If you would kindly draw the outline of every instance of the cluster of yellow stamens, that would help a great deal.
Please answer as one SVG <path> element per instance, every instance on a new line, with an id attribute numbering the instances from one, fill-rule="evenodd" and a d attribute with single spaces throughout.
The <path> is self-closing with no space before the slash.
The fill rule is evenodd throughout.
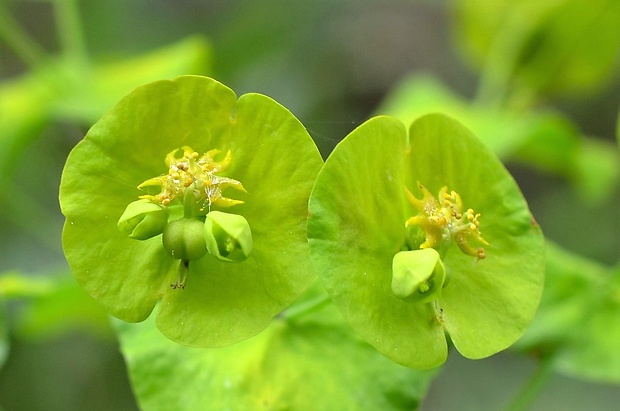
<path id="1" fill-rule="evenodd" d="M 213 158 L 222 151 L 216 149 L 208 151 L 201 156 L 190 147 L 184 146 L 179 149 L 174 150 L 166 156 L 165 162 L 169 169 L 168 173 L 145 181 L 138 186 L 139 189 L 158 185 L 161 189 L 159 193 L 154 195 L 143 195 L 139 197 L 167 206 L 177 198 L 182 202 L 188 190 L 192 190 L 196 201 L 200 203 L 200 211 L 202 212 L 214 205 L 224 207 L 228 207 L 243 203 L 243 201 L 224 197 L 222 193 L 225 188 L 230 187 L 245 192 L 241 182 L 233 179 L 216 175 L 216 173 L 224 171 L 228 168 L 231 162 L 231 154 L 229 150 L 224 159 L 218 162 Z M 176 158 L 180 151 L 184 152 L 181 158 Z"/>
<path id="2" fill-rule="evenodd" d="M 474 247 L 472 243 L 479 245 L 489 245 L 483 238 L 479 230 L 480 224 L 480 213 L 476 214 L 471 208 L 463 212 L 462 200 L 459 194 L 454 191 L 449 192 L 445 186 L 439 191 L 438 200 L 422 185 L 418 183 L 419 188 L 423 195 L 423 199 L 418 199 L 405 187 L 407 199 L 419 214 L 411 217 L 405 223 L 406 228 L 413 225 L 420 227 L 425 235 L 425 241 L 420 245 L 420 249 L 429 248 L 434 248 L 440 245 L 445 244 L 454 239 L 461 251 L 478 259 L 484 259 L 486 255 L 483 247 Z"/>

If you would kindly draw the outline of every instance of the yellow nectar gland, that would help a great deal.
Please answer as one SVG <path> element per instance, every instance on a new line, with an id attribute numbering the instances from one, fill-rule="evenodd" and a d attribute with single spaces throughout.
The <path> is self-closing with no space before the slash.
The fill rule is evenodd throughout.
<path id="1" fill-rule="evenodd" d="M 179 149 L 174 150 L 165 156 L 165 162 L 169 169 L 168 173 L 145 181 L 138 186 L 139 190 L 145 187 L 156 186 L 162 187 L 160 193 L 153 195 L 143 195 L 138 198 L 151 200 L 164 206 L 169 206 L 177 197 L 182 203 L 187 190 L 194 190 L 195 198 L 202 202 L 200 212 L 210 209 L 211 205 L 228 207 L 243 203 L 243 201 L 224 197 L 222 193 L 228 186 L 240 191 L 246 192 L 240 181 L 216 175 L 218 173 L 226 170 L 230 165 L 232 158 L 230 150 L 222 161 L 215 161 L 214 157 L 222 151 L 216 149 L 208 151 L 201 156 L 190 147 L 184 146 Z M 175 157 L 180 150 L 184 151 L 181 158 Z"/>
<path id="2" fill-rule="evenodd" d="M 462 200 L 459 194 L 454 191 L 448 192 L 447 186 L 440 189 L 437 200 L 422 184 L 418 183 L 419 188 L 423 195 L 422 199 L 416 198 L 405 186 L 405 192 L 408 200 L 419 214 L 411 217 L 406 221 L 405 226 L 418 226 L 425 233 L 425 241 L 420 245 L 420 249 L 437 247 L 454 239 L 461 251 L 468 255 L 473 256 L 478 260 L 484 259 L 486 255 L 483 247 L 474 247 L 472 243 L 480 245 L 489 245 L 483 238 L 479 230 L 481 214 L 477 214 L 471 209 L 463 210 Z"/>

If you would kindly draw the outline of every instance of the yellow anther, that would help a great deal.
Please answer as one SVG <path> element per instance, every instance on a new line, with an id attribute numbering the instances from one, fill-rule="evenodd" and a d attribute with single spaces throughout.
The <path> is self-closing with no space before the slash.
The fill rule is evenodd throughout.
<path id="1" fill-rule="evenodd" d="M 169 169 L 167 174 L 147 180 L 137 187 L 141 188 L 151 186 L 157 186 L 161 187 L 160 193 L 155 195 L 143 195 L 139 197 L 159 203 L 164 206 L 168 206 L 173 201 L 178 198 L 183 198 L 187 189 L 195 190 L 201 212 L 212 204 L 227 207 L 243 203 L 243 201 L 225 198 L 222 193 L 225 188 L 232 187 L 236 190 L 246 192 L 241 182 L 230 178 L 218 176 L 216 173 L 224 171 L 229 167 L 232 159 L 231 151 L 228 151 L 224 159 L 220 161 L 215 161 L 214 156 L 221 152 L 217 149 L 208 151 L 201 156 L 189 146 L 184 146 L 179 149 L 174 150 L 166 155 L 165 162 Z"/>
<path id="2" fill-rule="evenodd" d="M 475 214 L 474 210 L 470 208 L 462 214 L 463 207 L 462 200 L 459 194 L 453 190 L 448 194 L 447 186 L 442 187 L 439 191 L 438 198 L 443 199 L 441 203 L 422 185 L 418 183 L 418 187 L 423 195 L 421 199 L 416 197 L 405 187 L 406 197 L 418 214 L 406 220 L 405 227 L 417 226 L 424 232 L 425 239 L 418 248 L 433 248 L 445 245 L 453 239 L 461 251 L 478 259 L 482 259 L 486 257 L 483 247 L 475 248 L 470 243 L 489 245 L 483 238 L 479 230 L 480 222 L 479 223 L 480 214 Z"/>

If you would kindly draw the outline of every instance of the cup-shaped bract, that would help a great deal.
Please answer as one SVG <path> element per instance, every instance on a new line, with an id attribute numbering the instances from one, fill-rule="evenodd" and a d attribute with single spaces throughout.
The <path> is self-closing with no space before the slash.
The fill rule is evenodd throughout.
<path id="1" fill-rule="evenodd" d="M 405 251 L 398 252 L 394 257 L 392 264 L 392 290 L 394 295 L 402 299 L 409 300 L 415 302 L 431 302 L 437 300 L 445 283 L 445 270 L 439 254 L 435 249 L 431 248 Z"/>
<path id="2" fill-rule="evenodd" d="M 241 215 L 233 214 L 217 211 L 212 211 L 206 215 L 204 227 L 204 235 L 206 242 L 207 249 L 211 255 L 223 261 L 236 262 L 241 262 L 248 258 L 252 250 L 253 241 L 250 226 L 246 219 Z"/>
<path id="3" fill-rule="evenodd" d="M 213 79 L 197 76 L 184 76 L 170 81 L 160 81 L 143 86 L 130 93 L 89 130 L 85 138 L 70 153 L 63 172 L 60 190 L 61 209 L 66 218 L 63 234 L 63 247 L 71 269 L 80 285 L 113 315 L 128 322 L 138 322 L 147 318 L 160 299 L 157 324 L 162 333 L 174 341 L 191 346 L 215 347 L 233 343 L 257 334 L 301 293 L 314 277 L 306 236 L 307 204 L 311 188 L 323 162 L 319 152 L 302 124 L 286 109 L 270 98 L 259 94 L 246 94 L 237 99 L 233 91 Z M 157 184 L 162 190 L 159 206 L 170 208 L 167 227 L 181 218 L 197 222 L 181 228 L 195 240 L 204 235 L 204 215 L 209 211 L 225 210 L 243 217 L 252 229 L 253 247 L 251 256 L 242 262 L 231 264 L 194 250 L 179 260 L 167 254 L 160 235 L 141 241 L 131 238 L 117 227 L 117 222 L 128 205 L 140 197 L 157 205 Z M 223 195 L 211 196 L 193 209 L 187 205 L 192 199 L 189 190 L 218 190 L 231 186 Z M 167 183 L 166 172 L 173 179 L 186 178 L 177 186 Z M 196 170 L 187 169 L 186 158 L 196 162 Z M 173 195 L 183 193 L 183 198 L 174 199 Z M 174 282 L 181 275 L 184 283 Z"/>
<path id="4" fill-rule="evenodd" d="M 319 174 L 310 198 L 308 232 L 312 260 L 323 284 L 343 315 L 355 330 L 387 357 L 412 368 L 430 368 L 442 364 L 447 356 L 446 331 L 461 354 L 472 359 L 487 357 L 510 346 L 524 332 L 534 315 L 540 299 L 544 280 L 544 243 L 541 230 L 533 218 L 516 183 L 498 159 L 461 124 L 441 114 L 431 114 L 417 119 L 408 131 L 400 121 L 384 116 L 371 119 L 352 132 L 335 148 Z M 414 290 L 432 292 L 433 298 L 402 298 Z M 405 266 L 421 271 L 408 278 Z M 431 281 L 438 275 L 444 282 L 440 288 Z M 441 264 L 438 271 L 434 260 L 439 256 Z M 434 249 L 438 252 L 410 252 L 417 249 L 421 251 Z"/>
<path id="5" fill-rule="evenodd" d="M 126 232 L 130 237 L 139 240 L 145 240 L 153 237 L 157 235 L 162 234 L 168 220 L 168 212 L 160 206 L 144 199 L 140 199 L 129 204 L 119 219 L 118 224 L 119 230 Z"/>

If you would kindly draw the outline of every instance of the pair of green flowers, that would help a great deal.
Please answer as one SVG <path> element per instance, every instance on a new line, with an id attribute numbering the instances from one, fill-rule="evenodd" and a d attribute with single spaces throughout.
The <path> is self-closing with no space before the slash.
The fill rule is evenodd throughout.
<path id="1" fill-rule="evenodd" d="M 157 328 L 170 339 L 189 346 L 214 347 L 231 344 L 257 334 L 300 295 L 317 274 L 334 303 L 353 328 L 380 352 L 397 362 L 417 369 L 440 365 L 447 356 L 446 331 L 461 354 L 471 358 L 483 358 L 511 345 L 524 331 L 534 315 L 543 287 L 543 237 L 514 181 L 495 156 L 460 124 L 440 114 L 424 116 L 407 128 L 393 117 L 376 117 L 359 126 L 336 147 L 325 163 L 304 127 L 289 111 L 263 94 L 245 94 L 238 99 L 230 89 L 207 77 L 185 76 L 144 86 L 129 94 L 104 116 L 70 154 L 62 177 L 60 203 L 66 219 L 63 241 L 66 257 L 79 284 L 116 317 L 133 323 L 146 319 L 159 301 Z"/>

